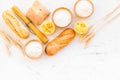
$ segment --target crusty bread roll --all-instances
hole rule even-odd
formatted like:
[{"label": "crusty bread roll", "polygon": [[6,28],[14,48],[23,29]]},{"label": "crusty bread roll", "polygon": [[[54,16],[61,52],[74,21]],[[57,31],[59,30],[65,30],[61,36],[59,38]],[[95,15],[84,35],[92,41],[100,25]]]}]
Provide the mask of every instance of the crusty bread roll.
[{"label": "crusty bread roll", "polygon": [[28,30],[26,30],[28,29],[24,27],[18,20],[11,11],[7,10],[8,11],[4,11],[2,15],[3,18],[6,23],[15,34],[19,36],[19,37],[24,39],[29,37],[29,33],[30,34]]},{"label": "crusty bread roll", "polygon": [[26,14],[26,15],[34,24],[39,25],[49,16],[50,12],[47,8],[42,5],[39,1],[35,1],[32,6],[33,7],[30,7]]},{"label": "crusty bread roll", "polygon": [[75,37],[75,33],[73,29],[69,28],[68,28],[65,30],[53,40],[51,42],[50,41],[46,47],[46,54],[50,56],[51,56],[55,54],[60,50],[67,46],[74,38]]}]

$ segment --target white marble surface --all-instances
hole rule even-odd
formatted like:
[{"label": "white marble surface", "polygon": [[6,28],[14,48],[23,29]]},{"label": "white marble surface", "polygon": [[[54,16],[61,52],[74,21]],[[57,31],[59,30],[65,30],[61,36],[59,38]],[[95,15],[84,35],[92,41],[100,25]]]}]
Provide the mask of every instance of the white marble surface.
[{"label": "white marble surface", "polygon": [[[20,51],[19,49],[14,46],[11,46],[10,49],[13,55],[9,56],[8,55],[4,48],[4,44],[2,39],[0,37],[0,80],[120,80],[120,29],[120,17],[115,20],[106,26],[103,30],[98,33],[92,41],[88,48],[84,49],[82,47],[79,41],[80,40],[78,34],[76,37],[69,46],[62,50],[56,55],[52,57],[48,57],[45,53],[40,60],[34,61],[30,60],[24,56],[23,55]],[[93,16],[88,19],[85,20],[88,24],[89,25],[97,20],[107,13],[111,8],[116,6],[120,1],[118,0],[91,0],[94,2],[95,6],[95,12]],[[35,0],[0,0],[0,16],[4,10],[12,8],[10,7],[15,4],[19,6],[21,10],[25,13],[28,8],[32,3]],[[73,6],[76,0],[40,0],[52,13],[55,8],[63,6],[68,7],[74,14],[73,9]],[[6,26],[2,19],[2,17],[0,17],[0,28],[4,30],[12,35],[14,35]],[[52,39],[62,31],[58,29],[55,35],[51,36],[48,37]],[[70,27],[73,27],[73,25],[76,20],[80,20],[74,15],[74,20]],[[35,38],[32,34],[31,38]],[[51,20],[50,18],[45,21],[47,21]]]}]

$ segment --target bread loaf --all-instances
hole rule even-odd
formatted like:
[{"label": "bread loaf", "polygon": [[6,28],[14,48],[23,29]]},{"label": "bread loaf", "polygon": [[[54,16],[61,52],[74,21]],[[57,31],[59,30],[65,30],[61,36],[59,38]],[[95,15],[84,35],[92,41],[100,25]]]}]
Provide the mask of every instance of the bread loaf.
[{"label": "bread loaf", "polygon": [[60,50],[67,46],[74,38],[75,37],[75,33],[73,29],[69,28],[68,28],[65,30],[55,38],[55,39],[48,43],[48,45],[46,47],[46,54],[51,56],[55,54]]},{"label": "bread loaf", "polygon": [[6,23],[15,34],[19,36],[19,37],[24,39],[29,37],[29,33],[30,34],[28,30],[26,30],[28,29],[24,27],[18,20],[11,11],[7,10],[8,11],[4,11],[2,15],[3,18]]},{"label": "bread loaf", "polygon": [[35,1],[33,4],[28,10],[26,14],[26,15],[34,24],[38,25],[42,24],[43,21],[50,15],[50,11],[38,1]]}]

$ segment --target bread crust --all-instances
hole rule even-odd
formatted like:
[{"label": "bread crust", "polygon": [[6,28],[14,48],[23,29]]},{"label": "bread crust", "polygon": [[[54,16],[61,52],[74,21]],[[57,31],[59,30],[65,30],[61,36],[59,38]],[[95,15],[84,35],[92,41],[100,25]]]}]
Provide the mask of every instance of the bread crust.
[{"label": "bread crust", "polygon": [[46,47],[46,51],[45,49],[47,55],[51,56],[54,55],[59,51],[65,47],[74,39],[75,35],[75,33],[73,29],[69,28],[66,29],[54,39],[50,42],[48,44]]},{"label": "bread crust", "polygon": [[8,11],[4,11],[2,15],[3,18],[8,27],[19,37],[24,39],[28,38],[30,34],[28,30],[27,31],[27,27],[26,29],[22,24],[23,23],[20,23],[18,19],[13,15],[11,11],[7,10]]},{"label": "bread crust", "polygon": [[41,25],[44,20],[50,15],[50,11],[38,1],[35,1],[32,6],[32,7],[29,8],[26,14],[26,15],[33,23],[37,25]]}]

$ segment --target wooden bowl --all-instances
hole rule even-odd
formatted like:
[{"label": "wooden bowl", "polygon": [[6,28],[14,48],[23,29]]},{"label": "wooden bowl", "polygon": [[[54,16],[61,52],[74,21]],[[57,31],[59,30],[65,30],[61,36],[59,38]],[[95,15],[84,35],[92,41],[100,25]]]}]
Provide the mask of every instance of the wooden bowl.
[{"label": "wooden bowl", "polygon": [[[61,8],[57,8],[53,13],[52,16],[52,20],[55,25],[56,26],[62,28],[69,26],[72,22],[73,18],[72,16],[72,12],[67,8],[63,7],[59,7]],[[71,16],[71,19],[69,23],[65,26],[60,26],[56,24],[54,20],[54,16],[57,11],[61,11],[59,10],[65,10],[69,12]]]},{"label": "wooden bowl", "polygon": [[[43,55],[44,49],[42,42],[38,40],[30,40],[30,41],[26,43],[28,44],[26,44],[24,49],[25,53],[26,56],[30,59],[34,60],[38,59]],[[37,56],[33,56],[29,55],[26,51],[26,48],[29,43],[31,43],[32,42],[37,42],[41,44],[42,46],[42,53],[36,57]]]},{"label": "wooden bowl", "polygon": [[74,11],[77,16],[81,18],[87,18],[91,16],[94,12],[94,8],[95,10],[93,2],[90,0],[84,0],[86,1],[87,1],[91,4],[92,8],[92,13],[90,15],[86,16],[82,16],[77,13],[76,8],[77,4],[81,1],[83,1],[83,0],[79,0],[75,3],[74,7]]}]

